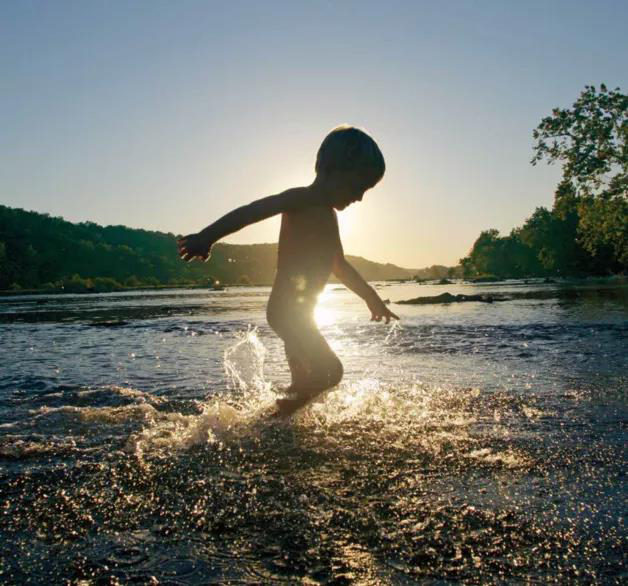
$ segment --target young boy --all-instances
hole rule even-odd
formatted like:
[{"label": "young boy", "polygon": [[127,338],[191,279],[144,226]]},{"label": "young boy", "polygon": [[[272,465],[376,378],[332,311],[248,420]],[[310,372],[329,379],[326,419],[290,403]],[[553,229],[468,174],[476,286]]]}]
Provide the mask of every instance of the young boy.
[{"label": "young boy", "polygon": [[365,300],[375,321],[400,319],[389,310],[377,294],[345,259],[339,234],[336,210],[342,210],[352,203],[361,200],[366,190],[376,185],[385,173],[385,163],[379,147],[369,135],[354,127],[342,126],[333,130],[322,142],[317,155],[315,180],[310,186],[289,189],[279,194],[260,199],[229,213],[200,232],[183,237],[178,242],[180,258],[187,261],[197,258],[207,261],[213,244],[222,238],[248,225],[281,213],[282,217],[279,240],[277,273],[267,306],[267,319],[270,326],[284,342],[286,355],[292,377],[292,384],[287,390],[289,397],[277,401],[279,415],[291,413],[320,393],[338,384],[343,374],[342,364],[318,330],[313,315],[317,299],[332,272],[347,287]]}]

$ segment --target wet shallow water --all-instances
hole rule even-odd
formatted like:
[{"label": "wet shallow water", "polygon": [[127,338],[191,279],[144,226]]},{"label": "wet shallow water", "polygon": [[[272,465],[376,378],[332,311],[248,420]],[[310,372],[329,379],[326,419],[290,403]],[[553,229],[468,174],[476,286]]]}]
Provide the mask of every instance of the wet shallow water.
[{"label": "wet shallow water", "polygon": [[[589,289],[583,298],[392,307],[403,319],[398,326],[370,323],[362,301],[331,285],[321,301],[316,318],[346,367],[342,384],[296,417],[283,421],[270,420],[264,415],[288,377],[280,345],[263,321],[268,288],[217,291],[170,291],[74,296],[0,297],[0,583],[62,583],[71,582],[196,584],[217,583],[394,583],[539,581],[620,583],[625,580],[626,434],[628,373],[626,288]],[[424,295],[551,288],[557,286],[512,284],[496,286],[381,286],[380,295],[393,301]]]}]

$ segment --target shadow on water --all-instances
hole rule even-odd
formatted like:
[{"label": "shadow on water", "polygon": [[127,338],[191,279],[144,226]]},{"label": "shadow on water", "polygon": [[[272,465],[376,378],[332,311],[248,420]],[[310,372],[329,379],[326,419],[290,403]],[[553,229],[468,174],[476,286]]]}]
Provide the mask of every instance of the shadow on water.
[{"label": "shadow on water", "polygon": [[[52,389],[30,405],[31,420],[13,424],[32,445],[19,447],[6,441],[0,448],[4,466],[0,480],[2,581],[44,583],[86,580],[178,584],[295,582],[299,581],[367,584],[420,582],[431,579],[475,582],[509,580],[620,581],[623,565],[620,485],[626,448],[612,430],[586,425],[573,413],[589,408],[587,391],[573,394],[573,412],[552,412],[540,397],[466,389],[435,388],[406,379],[394,387],[367,377],[341,387],[291,420],[277,422],[264,416],[275,395],[263,378],[264,348],[251,330],[225,353],[225,366],[231,378],[231,394],[205,401],[176,401],[125,388],[80,389],[71,387]],[[583,504],[604,500],[605,510]],[[68,445],[43,445],[56,437]]]}]

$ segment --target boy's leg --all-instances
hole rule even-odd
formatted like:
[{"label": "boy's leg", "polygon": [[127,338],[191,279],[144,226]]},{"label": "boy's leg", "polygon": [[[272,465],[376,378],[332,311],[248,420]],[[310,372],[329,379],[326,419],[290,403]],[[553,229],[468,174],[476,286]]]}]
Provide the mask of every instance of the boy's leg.
[{"label": "boy's leg", "polygon": [[300,323],[298,328],[293,328],[284,338],[286,353],[293,377],[293,384],[290,391],[302,395],[314,395],[334,386],[340,382],[343,372],[343,365],[313,323]]},{"label": "boy's leg", "polygon": [[308,370],[304,364],[297,358],[297,354],[290,347],[288,343],[285,343],[285,353],[291,373],[291,384],[287,391],[289,393],[295,393],[299,388],[303,388],[307,384]]}]

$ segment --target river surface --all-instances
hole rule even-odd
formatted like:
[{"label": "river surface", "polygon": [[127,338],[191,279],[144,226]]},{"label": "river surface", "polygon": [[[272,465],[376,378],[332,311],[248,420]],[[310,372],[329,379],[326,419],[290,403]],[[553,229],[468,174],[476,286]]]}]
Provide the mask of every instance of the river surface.
[{"label": "river surface", "polygon": [[621,583],[626,581],[626,438],[628,371],[628,296],[626,286],[587,288],[579,298],[395,306],[397,300],[443,293],[480,293],[554,289],[560,285],[508,283],[497,285],[377,285],[402,321],[389,325],[371,322],[364,303],[339,286],[329,286],[319,302],[316,318],[346,367],[342,384],[289,420],[268,419],[267,411],[289,379],[281,345],[263,320],[268,288],[235,288],[222,291],[176,290],[90,295],[0,297],[0,583],[75,584],[263,584],[272,583],[395,584],[540,582]]}]

